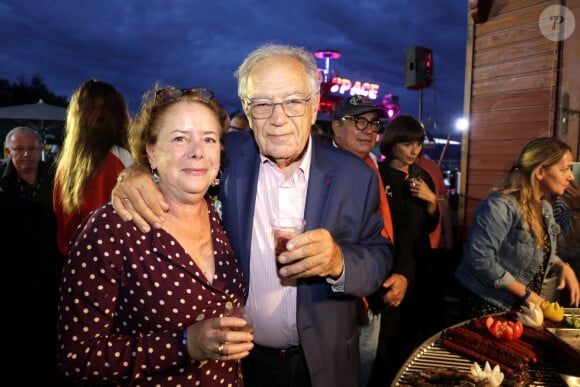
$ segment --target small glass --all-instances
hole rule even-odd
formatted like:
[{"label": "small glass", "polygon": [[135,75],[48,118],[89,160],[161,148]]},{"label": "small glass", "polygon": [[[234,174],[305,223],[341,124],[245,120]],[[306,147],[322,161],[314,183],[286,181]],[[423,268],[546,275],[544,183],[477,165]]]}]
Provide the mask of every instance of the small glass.
[{"label": "small glass", "polygon": [[275,247],[275,257],[278,271],[282,266],[277,259],[279,255],[287,250],[286,245],[289,240],[293,237],[304,232],[305,220],[301,218],[283,217],[272,219],[271,224]]},{"label": "small glass", "polygon": [[241,318],[246,321],[246,325],[242,327],[232,327],[224,328],[224,330],[239,331],[246,331],[253,334],[254,330],[253,322],[248,306],[242,307],[236,307],[225,312],[224,316]]}]

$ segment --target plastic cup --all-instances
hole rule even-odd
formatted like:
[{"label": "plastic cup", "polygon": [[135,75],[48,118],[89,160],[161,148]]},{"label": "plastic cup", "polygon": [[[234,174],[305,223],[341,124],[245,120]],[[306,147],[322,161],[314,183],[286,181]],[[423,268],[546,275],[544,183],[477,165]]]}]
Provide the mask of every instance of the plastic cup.
[{"label": "plastic cup", "polygon": [[226,311],[225,316],[233,317],[237,317],[242,319],[246,321],[247,325],[243,327],[239,328],[224,328],[224,330],[229,330],[246,331],[252,333],[254,332],[253,321],[249,309],[246,305],[245,307],[239,307]]},{"label": "plastic cup", "polygon": [[282,266],[278,261],[278,256],[287,250],[286,245],[289,240],[296,235],[303,233],[304,231],[305,220],[301,218],[283,217],[272,219],[271,223],[275,246],[275,257],[278,271]]}]

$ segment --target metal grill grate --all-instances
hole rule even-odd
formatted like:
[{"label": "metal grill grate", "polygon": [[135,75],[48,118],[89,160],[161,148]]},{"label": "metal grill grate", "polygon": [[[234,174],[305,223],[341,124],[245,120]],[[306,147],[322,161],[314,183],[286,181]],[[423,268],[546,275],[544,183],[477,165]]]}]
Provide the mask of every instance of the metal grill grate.
[{"label": "metal grill grate", "polygon": [[[470,372],[473,361],[464,357],[451,352],[439,345],[439,335],[435,335],[413,353],[403,368],[396,377],[392,386],[398,386],[407,382],[407,378],[410,374],[430,368],[441,367],[453,367],[461,371],[468,373]],[[535,381],[529,386],[558,387],[567,387],[560,375],[553,367],[547,366],[537,368],[531,367],[530,371],[538,370],[542,376],[542,381]]]}]

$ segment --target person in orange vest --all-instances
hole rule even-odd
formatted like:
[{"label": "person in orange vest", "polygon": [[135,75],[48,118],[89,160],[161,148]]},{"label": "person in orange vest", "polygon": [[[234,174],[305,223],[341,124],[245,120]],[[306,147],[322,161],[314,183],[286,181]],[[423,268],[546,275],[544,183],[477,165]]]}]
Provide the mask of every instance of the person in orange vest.
[{"label": "person in orange vest", "polygon": [[[376,157],[371,151],[376,144],[378,132],[382,129],[382,119],[386,118],[385,108],[376,105],[369,99],[363,96],[356,95],[344,99],[336,106],[332,126],[334,138],[333,143],[336,147],[344,149],[352,153],[364,161],[370,167],[377,172],[381,196],[380,209],[384,222],[382,235],[394,242],[394,234],[390,208],[386,196],[383,183],[378,170]],[[383,304],[381,297],[382,289],[370,297],[362,299],[365,313],[362,319],[360,328],[359,345],[361,356],[361,386],[366,387],[368,383],[374,362],[379,341],[380,323],[381,314],[379,309]],[[400,302],[400,295],[389,295],[389,302],[395,303]],[[376,300],[379,307],[375,308],[375,303],[371,302],[372,308],[368,302]]]}]

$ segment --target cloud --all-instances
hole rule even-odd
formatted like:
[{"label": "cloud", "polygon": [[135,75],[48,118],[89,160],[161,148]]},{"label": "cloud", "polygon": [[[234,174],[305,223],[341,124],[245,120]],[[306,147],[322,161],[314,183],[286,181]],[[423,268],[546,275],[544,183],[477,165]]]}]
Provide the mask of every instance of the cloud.
[{"label": "cloud", "polygon": [[342,57],[330,63],[340,77],[380,83],[380,95],[391,93],[399,96],[402,111],[417,116],[419,104],[419,92],[404,88],[404,48],[423,45],[434,50],[434,86],[423,90],[423,114],[445,124],[462,111],[467,19],[467,1],[449,0],[430,1],[426,0],[319,0],[262,1],[258,0],[201,2],[188,0],[137,0],[120,2],[113,0],[92,1],[44,0],[31,1],[9,0],[0,4],[0,34],[4,37],[0,60],[2,70],[0,77],[12,82],[39,74],[49,89],[67,98],[85,79],[92,77],[111,82],[126,96],[133,111],[137,109],[143,93],[158,81],[180,87],[201,86],[212,88],[230,112],[239,108],[236,84],[233,73],[248,53],[262,43],[275,42],[299,45],[311,50],[332,49],[342,52]]}]

